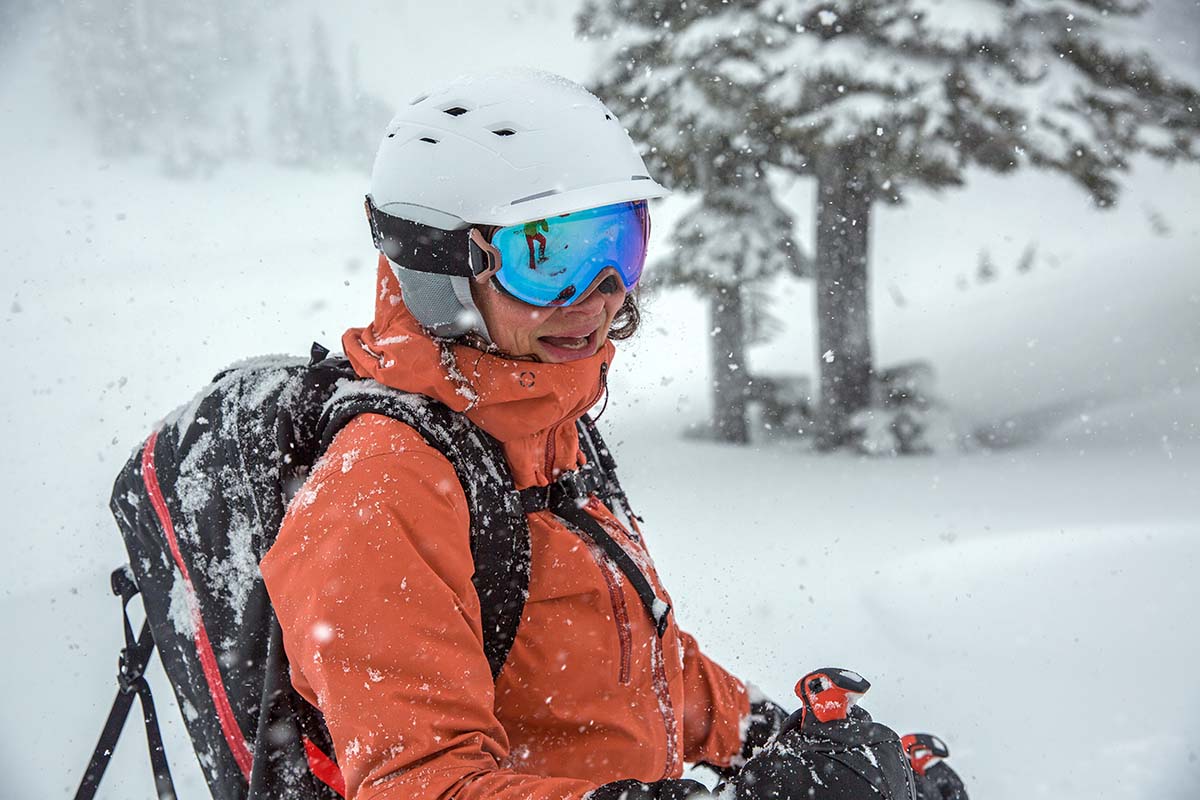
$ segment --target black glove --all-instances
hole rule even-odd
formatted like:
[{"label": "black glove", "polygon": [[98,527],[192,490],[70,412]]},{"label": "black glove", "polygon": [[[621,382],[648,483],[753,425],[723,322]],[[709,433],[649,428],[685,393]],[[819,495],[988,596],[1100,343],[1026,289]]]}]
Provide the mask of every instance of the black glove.
[{"label": "black glove", "polygon": [[751,703],[747,729],[740,753],[734,760],[734,766],[742,766],[755,754],[769,743],[779,732],[788,716],[787,712],[780,706],[765,697]]},{"label": "black glove", "polygon": [[804,706],[787,720],[775,740],[751,759],[732,782],[736,800],[862,800],[867,797],[877,800],[915,800],[915,787],[909,763],[898,736],[890,728],[874,722],[864,713],[851,713],[856,701],[869,687],[870,683],[852,671],[828,668],[809,673],[796,686]]},{"label": "black glove", "polygon": [[949,749],[941,739],[930,734],[909,734],[902,737],[902,743],[915,776],[917,800],[969,800],[964,784],[956,772],[944,763],[943,759],[949,756]]},{"label": "black glove", "polygon": [[648,783],[627,779],[602,785],[585,795],[584,800],[700,800],[714,797],[703,784],[687,779],[666,779]]},{"label": "black glove", "polygon": [[939,762],[926,769],[925,774],[917,779],[917,794],[918,800],[969,800],[963,782],[956,772],[943,762]]},{"label": "black glove", "polygon": [[704,762],[700,763],[714,772],[725,782],[731,780],[753,755],[768,744],[781,729],[788,715],[784,709],[765,697],[761,697],[751,702],[745,734],[740,752],[733,757],[731,765],[727,767],[721,767]]}]

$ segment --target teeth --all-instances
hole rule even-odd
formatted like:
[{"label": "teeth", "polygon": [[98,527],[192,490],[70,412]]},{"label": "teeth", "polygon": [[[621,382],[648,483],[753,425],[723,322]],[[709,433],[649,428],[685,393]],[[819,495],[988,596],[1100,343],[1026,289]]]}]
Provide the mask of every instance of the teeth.
[{"label": "teeth", "polygon": [[587,337],[583,338],[579,338],[567,340],[568,339],[559,340],[558,346],[570,349],[581,349],[587,345]]}]

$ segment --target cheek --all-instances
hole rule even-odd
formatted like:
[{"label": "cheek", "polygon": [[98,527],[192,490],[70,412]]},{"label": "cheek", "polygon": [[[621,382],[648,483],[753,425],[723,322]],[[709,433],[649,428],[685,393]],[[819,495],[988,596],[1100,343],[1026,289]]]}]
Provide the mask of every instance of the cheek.
[{"label": "cheek", "polygon": [[554,309],[543,309],[527,305],[504,297],[505,303],[500,322],[500,329],[495,336],[498,345],[512,354],[523,355],[530,353],[539,334],[539,330],[552,313]]},{"label": "cheek", "polygon": [[548,311],[525,304],[508,297],[489,285],[482,286],[472,285],[473,297],[495,342],[504,349],[509,349],[515,344],[535,338],[531,334],[548,317]]},{"label": "cheek", "polygon": [[627,292],[621,291],[606,299],[606,308],[610,323],[615,317],[623,305],[627,296]]},{"label": "cheek", "polygon": [[519,329],[521,334],[531,339],[536,338],[540,329],[553,311],[529,306],[525,306],[516,314]]}]

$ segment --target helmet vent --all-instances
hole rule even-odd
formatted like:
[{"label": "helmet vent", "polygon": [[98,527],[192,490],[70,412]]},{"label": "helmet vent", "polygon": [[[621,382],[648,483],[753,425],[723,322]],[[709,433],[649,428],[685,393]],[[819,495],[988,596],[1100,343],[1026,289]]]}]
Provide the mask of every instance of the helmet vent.
[{"label": "helmet vent", "polygon": [[426,142],[432,144],[438,144],[438,140],[434,139],[430,137],[421,137],[419,141]]},{"label": "helmet vent", "polygon": [[513,135],[517,132],[510,128],[503,128],[495,130],[491,132],[498,136],[509,136]]},{"label": "helmet vent", "polygon": [[426,93],[419,95],[410,101],[410,105],[415,105],[420,103],[428,98],[430,94]]},{"label": "helmet vent", "polygon": [[610,113],[605,113],[605,119],[608,120],[612,120],[613,118]]},{"label": "helmet vent", "polygon": [[447,114],[456,117],[466,113],[469,110],[460,106],[455,106],[450,108],[442,110]]}]

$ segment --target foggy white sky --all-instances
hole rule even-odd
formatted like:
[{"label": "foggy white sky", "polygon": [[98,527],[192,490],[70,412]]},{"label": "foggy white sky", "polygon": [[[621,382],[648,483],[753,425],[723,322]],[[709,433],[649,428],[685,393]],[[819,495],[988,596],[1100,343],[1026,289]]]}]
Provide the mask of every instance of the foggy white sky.
[{"label": "foggy white sky", "polygon": [[[417,87],[460,70],[511,64],[534,64],[579,80],[586,79],[589,67],[589,47],[574,39],[574,17],[581,0],[443,0],[436,2],[353,0],[332,4],[311,0],[275,0],[270,22],[259,34],[268,58],[275,44],[286,36],[303,43],[313,15],[318,15],[332,27],[341,41],[359,46],[364,68],[364,82],[380,96],[397,100],[417,91]],[[1151,48],[1161,59],[1194,76],[1200,75],[1200,2],[1196,0],[1150,0]],[[5,0],[0,5],[0,63],[12,50],[13,41],[44,32],[58,10],[58,4],[39,4],[29,0]]]}]

